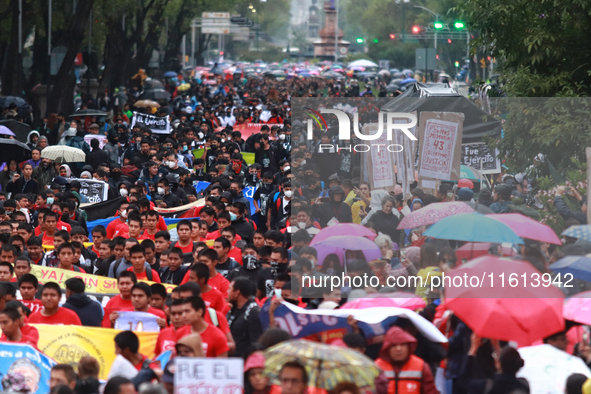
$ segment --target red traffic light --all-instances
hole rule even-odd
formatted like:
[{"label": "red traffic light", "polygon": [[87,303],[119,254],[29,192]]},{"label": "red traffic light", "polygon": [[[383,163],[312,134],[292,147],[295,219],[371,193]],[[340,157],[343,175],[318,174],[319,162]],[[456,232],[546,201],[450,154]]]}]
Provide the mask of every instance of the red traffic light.
[{"label": "red traffic light", "polygon": [[452,42],[452,41],[453,40],[449,39],[447,40],[450,45]]},{"label": "red traffic light", "polygon": [[224,51],[220,51],[220,55],[223,56],[224,55]]},{"label": "red traffic light", "polygon": [[421,29],[419,26],[413,26],[412,28],[412,32],[413,34],[417,34],[420,33]]},{"label": "red traffic light", "polygon": [[396,35],[395,37],[395,34],[391,34],[389,35],[390,39],[395,39]]}]

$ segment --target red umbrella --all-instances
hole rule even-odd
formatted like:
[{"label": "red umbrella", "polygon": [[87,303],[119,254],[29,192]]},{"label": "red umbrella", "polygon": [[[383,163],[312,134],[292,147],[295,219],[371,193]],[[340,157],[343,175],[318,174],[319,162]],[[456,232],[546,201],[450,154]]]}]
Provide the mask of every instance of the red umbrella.
[{"label": "red umbrella", "polygon": [[366,297],[353,300],[344,304],[340,309],[362,309],[374,307],[396,307],[414,310],[420,309],[425,307],[426,303],[422,298],[411,293],[401,292],[394,292],[392,293],[383,293],[365,296]]},{"label": "red umbrella", "polygon": [[587,325],[591,325],[591,291],[587,291],[578,294],[564,301],[563,316],[565,319]]},{"label": "red umbrella", "polygon": [[521,345],[528,345],[536,341],[563,330],[565,326],[562,311],[564,295],[560,290],[552,285],[548,274],[546,278],[550,281],[544,281],[541,273],[528,262],[517,260],[512,260],[490,256],[482,256],[469,262],[454,270],[448,275],[452,286],[445,282],[447,307],[451,310],[478,335],[482,337],[517,342]]},{"label": "red umbrella", "polygon": [[488,216],[505,224],[513,230],[519,237],[560,245],[562,244],[559,238],[553,230],[548,226],[544,224],[518,213],[505,213],[503,214],[489,214]]},{"label": "red umbrella", "polygon": [[[480,242],[472,243],[470,242],[457,249],[455,253],[458,260],[460,264],[462,260],[470,260],[480,256],[489,254],[489,250],[491,247],[492,243],[488,242]],[[506,257],[511,257],[516,254],[514,250],[510,247],[506,247],[502,246],[502,255]]]}]

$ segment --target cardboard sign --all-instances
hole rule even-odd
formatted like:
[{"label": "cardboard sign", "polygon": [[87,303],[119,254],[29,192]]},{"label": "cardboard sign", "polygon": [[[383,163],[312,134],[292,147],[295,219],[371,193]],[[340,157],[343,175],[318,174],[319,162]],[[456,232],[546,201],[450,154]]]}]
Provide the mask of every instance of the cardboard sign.
[{"label": "cardboard sign", "polygon": [[[418,133],[419,145],[419,165],[418,174],[421,182],[425,179],[450,180],[455,181],[459,180],[461,151],[461,144],[463,133],[464,113],[440,112],[421,112],[420,116]],[[426,193],[434,193],[436,190],[425,190],[427,188],[421,187]]]},{"label": "cardboard sign", "polygon": [[152,115],[135,112],[133,112],[133,118],[131,124],[132,130],[136,123],[142,123],[146,125],[153,133],[160,134],[169,134],[171,129],[170,126],[170,121],[168,116],[164,117],[159,117]]},{"label": "cardboard sign", "polygon": [[159,332],[160,328],[157,321],[158,317],[150,313],[145,312],[125,311],[121,311],[117,319],[114,328],[120,330],[128,330],[142,332]]},{"label": "cardboard sign", "polygon": [[[394,168],[394,154],[383,147],[390,145],[386,133],[382,133],[379,138],[372,142],[373,145],[382,145],[381,150],[374,147],[368,152],[362,153],[362,157],[365,157],[365,162],[371,189],[383,189],[393,191],[396,184]],[[371,123],[363,126],[363,135],[372,135],[377,133],[379,126],[377,123]]]},{"label": "cardboard sign", "polygon": [[483,174],[495,174],[501,172],[501,165],[500,160],[498,157],[499,153],[498,148],[492,151],[486,143],[475,143],[473,144],[462,144],[461,164],[475,169],[479,171]]},{"label": "cardboard sign", "polygon": [[174,394],[209,394],[213,393],[224,394],[242,394],[244,385],[243,380],[243,359],[239,358],[191,358],[175,357],[174,390]]},{"label": "cardboard sign", "polygon": [[99,203],[108,200],[108,185],[106,182],[93,179],[85,179],[77,178],[76,180],[80,182],[80,194],[86,197],[88,203]]}]

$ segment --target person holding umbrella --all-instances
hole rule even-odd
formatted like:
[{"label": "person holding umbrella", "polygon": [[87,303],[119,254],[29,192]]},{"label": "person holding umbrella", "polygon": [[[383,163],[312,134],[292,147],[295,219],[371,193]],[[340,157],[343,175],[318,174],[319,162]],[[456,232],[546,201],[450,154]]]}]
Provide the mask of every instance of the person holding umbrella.
[{"label": "person holding umbrella", "polygon": [[417,346],[417,340],[411,335],[399,327],[392,327],[387,332],[378,358],[375,363],[384,373],[388,381],[388,394],[420,393],[425,394],[438,394],[430,367],[425,361],[413,354]]}]

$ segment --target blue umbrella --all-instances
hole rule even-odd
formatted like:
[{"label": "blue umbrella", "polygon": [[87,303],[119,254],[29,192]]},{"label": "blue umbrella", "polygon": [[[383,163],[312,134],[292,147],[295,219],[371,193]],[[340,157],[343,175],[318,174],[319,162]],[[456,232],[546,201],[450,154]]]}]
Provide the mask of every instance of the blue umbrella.
[{"label": "blue umbrella", "polygon": [[398,84],[401,86],[405,84],[412,83],[417,83],[418,81],[416,79],[412,78],[408,78],[403,80]]},{"label": "blue umbrella", "polygon": [[569,273],[573,275],[574,278],[579,279],[586,281],[591,282],[591,258],[585,256],[575,255],[571,255],[565,257],[561,259],[549,266],[549,269],[554,272],[564,275]]},{"label": "blue umbrella", "polygon": [[514,244],[523,244],[523,240],[509,227],[503,223],[479,213],[467,213],[447,217],[431,226],[424,234],[430,237],[442,239],[475,242],[486,242],[501,243],[506,242]]},{"label": "blue umbrella", "polygon": [[561,233],[562,235],[587,241],[591,242],[591,225],[575,225],[571,226]]},{"label": "blue umbrella", "polygon": [[172,71],[169,71],[165,73],[164,72],[163,77],[168,78],[172,78],[177,76],[177,73]]}]

